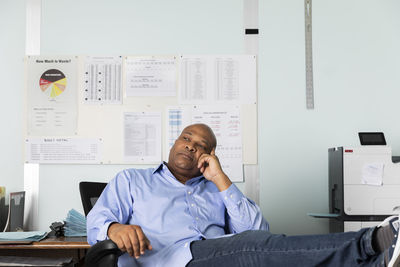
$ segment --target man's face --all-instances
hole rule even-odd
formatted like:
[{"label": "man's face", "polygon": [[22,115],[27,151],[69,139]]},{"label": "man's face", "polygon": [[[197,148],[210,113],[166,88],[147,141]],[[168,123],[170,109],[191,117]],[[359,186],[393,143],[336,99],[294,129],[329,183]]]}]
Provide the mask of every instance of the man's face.
[{"label": "man's face", "polygon": [[183,130],[181,134],[175,142],[173,146],[170,151],[168,165],[174,175],[178,174],[186,176],[188,178],[192,178],[197,176],[201,174],[197,166],[198,161],[201,155],[205,153],[209,154],[215,145],[215,138],[213,134],[210,129],[203,125],[199,124],[195,124],[187,127]]}]

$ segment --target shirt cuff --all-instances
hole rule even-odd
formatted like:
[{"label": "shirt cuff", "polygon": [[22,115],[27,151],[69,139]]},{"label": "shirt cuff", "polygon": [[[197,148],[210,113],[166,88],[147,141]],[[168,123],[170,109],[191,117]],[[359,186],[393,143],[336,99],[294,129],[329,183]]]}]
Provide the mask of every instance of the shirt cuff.
[{"label": "shirt cuff", "polygon": [[229,188],[219,193],[226,207],[237,206],[238,204],[244,196],[242,192],[237,188],[235,184],[232,183],[229,187]]},{"label": "shirt cuff", "polygon": [[109,227],[111,223],[115,223],[112,221],[108,221],[110,222],[106,222],[102,227],[99,232],[97,236],[97,241],[99,241],[108,240],[109,238],[107,234],[108,232]]}]

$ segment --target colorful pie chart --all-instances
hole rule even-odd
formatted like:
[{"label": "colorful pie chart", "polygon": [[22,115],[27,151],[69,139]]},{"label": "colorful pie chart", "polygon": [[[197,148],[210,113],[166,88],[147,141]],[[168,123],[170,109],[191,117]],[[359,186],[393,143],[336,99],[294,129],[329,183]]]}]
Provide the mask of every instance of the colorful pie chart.
[{"label": "colorful pie chart", "polygon": [[51,69],[44,72],[41,77],[39,83],[41,89],[44,93],[48,94],[51,98],[55,98],[61,94],[65,91],[67,82],[66,79],[65,75],[59,70],[55,69]]}]

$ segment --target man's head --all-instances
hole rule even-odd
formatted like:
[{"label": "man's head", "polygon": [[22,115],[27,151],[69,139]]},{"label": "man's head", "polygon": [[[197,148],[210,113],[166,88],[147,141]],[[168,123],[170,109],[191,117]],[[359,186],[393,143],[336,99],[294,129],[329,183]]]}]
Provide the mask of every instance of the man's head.
[{"label": "man's head", "polygon": [[216,146],[216,138],[211,128],[204,124],[194,124],[185,128],[175,142],[169,153],[168,167],[178,180],[184,179],[185,180],[198,176],[201,174],[197,166],[198,161],[201,155],[205,153],[209,155]]}]

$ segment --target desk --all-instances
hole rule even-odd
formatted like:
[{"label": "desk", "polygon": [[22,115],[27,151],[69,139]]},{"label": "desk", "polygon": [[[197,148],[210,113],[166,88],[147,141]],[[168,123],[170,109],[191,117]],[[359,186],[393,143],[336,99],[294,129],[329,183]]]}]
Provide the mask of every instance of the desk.
[{"label": "desk", "polygon": [[38,242],[34,242],[30,244],[20,244],[0,245],[0,256],[21,256],[54,257],[73,257],[74,263],[78,266],[83,266],[84,258],[86,251],[90,246],[87,242],[85,237],[48,237]]}]

